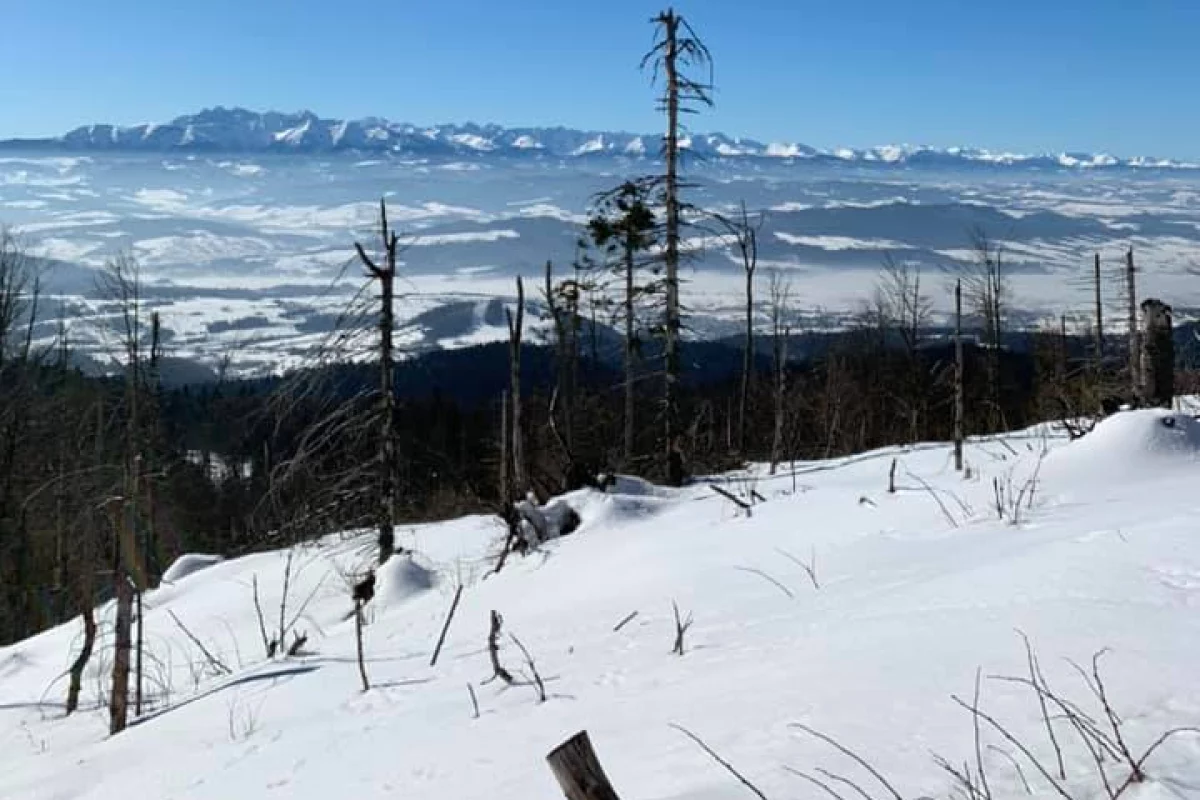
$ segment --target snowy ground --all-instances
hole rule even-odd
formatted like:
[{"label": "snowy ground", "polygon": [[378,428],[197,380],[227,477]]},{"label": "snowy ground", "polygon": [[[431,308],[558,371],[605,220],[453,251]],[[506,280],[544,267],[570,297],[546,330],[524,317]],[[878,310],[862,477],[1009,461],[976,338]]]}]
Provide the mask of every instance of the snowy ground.
[{"label": "snowy ground", "polygon": [[[528,800],[561,796],[543,756],[572,733],[587,728],[616,789],[628,800],[718,800],[751,794],[671,724],[691,729],[773,799],[821,797],[821,791],[787,771],[825,768],[847,774],[881,799],[887,794],[844,757],[795,726],[820,729],[869,758],[906,798],[950,796],[950,781],[931,759],[935,751],[957,765],[974,759],[971,718],[949,696],[970,698],[977,668],[985,675],[981,705],[1050,765],[1054,758],[1032,693],[985,676],[1024,674],[1023,630],[1038,651],[1047,679],[1062,694],[1091,708],[1092,696],[1066,659],[1084,663],[1107,646],[1102,669],[1132,747],[1143,748],[1168,727],[1200,724],[1200,530],[1200,424],[1188,416],[1149,411],[1120,414],[1069,445],[1052,427],[968,444],[969,478],[955,475],[948,445],[931,444],[791,467],[770,478],[760,469],[719,478],[730,492],[764,496],[750,517],[704,485],[674,492],[625,480],[612,495],[577,494],[583,528],[486,578],[501,532],[494,520],[478,517],[413,528],[402,539],[418,556],[396,559],[382,572],[366,635],[372,690],[359,690],[346,574],[369,563],[370,539],[352,537],[295,550],[287,616],[298,615],[310,643],[298,658],[266,660],[251,597],[256,578],[269,628],[276,626],[286,553],[266,553],[202,568],[147,595],[148,692],[154,710],[120,736],[107,738],[100,657],[84,682],[85,711],[63,719],[64,672],[80,630],[76,622],[0,651],[0,798],[21,798],[411,798]],[[1141,797],[1200,797],[1200,737],[1185,733],[1162,747],[1146,765],[1153,782],[1134,788]],[[491,684],[485,641],[492,608],[534,656],[550,697],[540,704],[532,687]],[[1105,797],[1089,755],[1065,723],[1056,722],[1073,798]],[[1026,795],[1012,764],[994,749],[983,749],[994,796]],[[430,669],[430,654],[458,580],[467,586],[440,662]],[[694,618],[683,658],[672,654],[672,603]],[[994,484],[1020,498],[1019,520],[997,519]],[[233,674],[218,675],[170,616],[189,628]],[[1030,764],[1022,764],[1036,797],[1058,796]],[[514,672],[524,671],[519,650],[507,641],[501,659]],[[481,716],[474,719],[468,685],[477,693]],[[1012,747],[987,730],[983,744]],[[885,491],[894,458],[897,492]]]}]

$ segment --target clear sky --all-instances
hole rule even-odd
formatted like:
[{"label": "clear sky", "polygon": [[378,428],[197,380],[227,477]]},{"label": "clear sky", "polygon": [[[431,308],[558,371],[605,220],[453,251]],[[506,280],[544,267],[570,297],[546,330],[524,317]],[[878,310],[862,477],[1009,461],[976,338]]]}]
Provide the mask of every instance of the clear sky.
[{"label": "clear sky", "polygon": [[[420,123],[472,121],[646,131],[658,130],[652,91],[637,65],[652,36],[648,20],[661,4],[635,0],[3,0],[0,18],[0,137],[50,135],[93,121],[128,123],[160,121],[215,105],[284,110],[310,109],[327,117],[379,116]],[[1104,150],[1118,154],[1200,158],[1200,0],[690,0],[676,4],[706,41],[716,60],[717,108],[692,121],[693,128],[829,147],[900,143],[981,146],[1019,151]]]}]

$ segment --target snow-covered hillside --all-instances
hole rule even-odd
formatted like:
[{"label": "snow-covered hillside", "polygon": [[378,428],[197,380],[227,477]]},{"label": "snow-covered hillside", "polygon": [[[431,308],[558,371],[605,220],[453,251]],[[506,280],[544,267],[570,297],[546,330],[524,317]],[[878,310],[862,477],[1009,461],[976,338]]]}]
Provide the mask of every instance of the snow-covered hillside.
[{"label": "snow-covered hillside", "polygon": [[[551,157],[654,156],[657,136],[637,133],[584,131],[562,127],[509,128],[493,124],[416,125],[372,117],[355,120],[326,119],[308,111],[289,113],[217,107],[164,122],[125,126],[101,123],[79,127],[61,136],[47,139],[0,141],[0,148],[51,148],[77,152],[86,151],[248,153],[321,153],[342,152],[387,153],[421,156],[490,154]],[[688,135],[680,146],[704,158],[735,159],[758,158],[878,165],[1016,167],[1043,169],[1077,168],[1194,169],[1200,165],[1174,160],[1141,156],[1122,158],[1105,153],[1059,153],[1021,154],[966,147],[943,148],[907,145],[822,149],[792,142],[764,142],[718,133]]]},{"label": "snow-covered hillside", "polygon": [[[954,473],[948,445],[930,444],[871,453],[836,461],[788,465],[773,477],[760,468],[717,478],[730,493],[765,497],[747,514],[703,484],[674,492],[623,479],[612,492],[570,495],[584,520],[581,529],[488,576],[503,531],[493,519],[475,517],[412,528],[401,539],[417,555],[394,559],[381,573],[365,636],[372,689],[360,692],[346,578],[370,564],[370,536],[349,537],[295,549],[286,616],[309,640],[298,657],[266,660],[252,600],[256,582],[269,628],[276,628],[287,552],[266,553],[205,566],[193,561],[146,598],[150,714],[116,738],[107,737],[102,694],[106,654],[95,660],[84,683],[85,711],[62,718],[63,674],[80,631],[75,623],[0,650],[0,798],[21,798],[410,798],[522,800],[561,797],[543,756],[577,730],[587,729],[620,796],[640,800],[715,800],[751,794],[672,724],[694,732],[772,799],[822,797],[821,791],[788,770],[840,772],[882,798],[888,793],[848,759],[798,726],[819,730],[869,759],[904,797],[950,797],[951,781],[931,757],[975,765],[971,716],[949,697],[971,698],[977,668],[984,676],[980,706],[1057,773],[1038,703],[1028,688],[986,676],[1027,674],[1020,631],[1028,636],[1055,691],[1103,719],[1087,686],[1066,659],[1085,665],[1103,647],[1102,675],[1131,747],[1139,752],[1170,727],[1200,724],[1200,531],[1200,424],[1185,414],[1141,410],[1112,417],[1083,439],[1070,444],[1051,427],[968,443],[968,478]],[[1145,764],[1151,782],[1132,789],[1141,798],[1200,797],[1200,737],[1180,733]],[[1014,747],[985,725],[980,751],[995,798],[1057,793]],[[539,704],[534,688],[494,683],[485,643],[492,609],[531,652],[550,696]],[[1052,722],[1063,751],[1066,793],[1077,799],[1105,797],[1092,757],[1065,720]],[[430,654],[458,581],[467,587],[438,665],[429,667]],[[673,604],[693,619],[683,656],[673,655]],[[517,647],[506,639],[500,658],[514,673],[529,672]],[[211,663],[175,622],[179,620],[229,672]],[[1104,766],[1120,786],[1125,774],[1109,759]],[[474,719],[468,685],[477,694],[480,716]],[[894,461],[896,492],[886,491]]]}]

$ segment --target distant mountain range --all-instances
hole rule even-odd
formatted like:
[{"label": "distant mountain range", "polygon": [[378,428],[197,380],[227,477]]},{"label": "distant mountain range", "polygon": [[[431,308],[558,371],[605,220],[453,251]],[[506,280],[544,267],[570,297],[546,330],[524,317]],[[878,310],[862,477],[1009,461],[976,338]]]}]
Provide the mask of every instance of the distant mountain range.
[{"label": "distant mountain range", "polygon": [[[564,128],[508,128],[492,124],[454,124],[422,126],[372,117],[355,120],[325,119],[307,111],[297,113],[257,112],[244,109],[216,107],[160,124],[145,124],[125,127],[108,124],[86,125],[54,138],[0,140],[0,149],[57,151],[257,153],[340,153],[385,154],[414,157],[465,157],[496,156],[568,159],[619,157],[653,158],[661,142],[657,134],[586,131]],[[1200,164],[1146,157],[1121,158],[1102,153],[1067,153],[1026,155],[969,148],[942,148],[902,145],[824,150],[797,143],[768,143],[716,133],[690,135],[682,143],[691,153],[711,159],[771,159],[777,161],[907,166],[1063,168],[1076,169],[1200,169]]]}]

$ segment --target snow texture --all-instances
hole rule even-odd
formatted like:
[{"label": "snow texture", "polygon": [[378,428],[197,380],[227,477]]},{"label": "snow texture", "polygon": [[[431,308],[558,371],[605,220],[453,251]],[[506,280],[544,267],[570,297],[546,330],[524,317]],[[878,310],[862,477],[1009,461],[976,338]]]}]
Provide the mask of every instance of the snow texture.
[{"label": "snow texture", "polygon": [[161,579],[163,583],[174,584],[200,571],[223,561],[223,557],[218,555],[200,554],[185,554],[176,559],[163,574]]},{"label": "snow texture", "polygon": [[[738,497],[763,496],[748,514],[703,483],[672,491],[622,477],[608,493],[581,490],[566,497],[583,524],[489,576],[506,531],[495,518],[479,516],[401,529],[397,539],[415,556],[397,556],[379,572],[378,596],[366,608],[365,643],[371,690],[359,691],[347,577],[371,567],[374,537],[365,531],[294,549],[285,613],[279,611],[287,552],[262,553],[217,563],[145,597],[148,714],[116,738],[107,736],[104,682],[111,657],[111,605],[101,608],[102,647],[85,675],[82,711],[63,717],[64,671],[80,642],[78,620],[0,650],[0,797],[10,800],[169,798],[192,800],[268,797],[326,800],[333,797],[519,800],[561,797],[543,757],[567,737],[586,728],[620,796],[648,800],[736,800],[750,795],[672,724],[688,727],[775,800],[819,798],[820,791],[788,771],[824,768],[869,782],[851,762],[795,726],[817,728],[870,759],[904,797],[951,797],[950,781],[930,757],[974,763],[971,719],[949,696],[971,696],[977,668],[983,675],[981,705],[1043,759],[1054,760],[1037,703],[1023,687],[986,677],[1025,674],[1025,655],[1017,629],[1027,634],[1053,687],[1094,711],[1088,689],[1065,659],[1085,664],[1101,648],[1108,690],[1133,748],[1140,751],[1168,727],[1200,724],[1200,535],[1200,440],[1194,419],[1157,410],[1120,413],[1074,443],[1053,426],[967,442],[968,477],[953,472],[950,446],[934,442],[827,461],[786,464],[772,477],[760,465],[710,479]],[[1200,738],[1185,733],[1156,751],[1130,800],[1200,798]],[[504,616],[501,662],[518,676],[529,671],[508,633],[526,645],[547,685],[545,704],[529,686],[493,683],[485,645],[492,609]],[[284,615],[309,637],[303,657],[266,659],[251,599],[256,581],[268,623]],[[1091,758],[1065,723],[1056,722],[1071,794],[1080,800],[1104,797]],[[1012,765],[989,746],[1006,743],[985,729],[982,753],[995,799],[1027,796]],[[1019,515],[999,518],[993,503],[997,486],[1025,487]],[[427,664],[458,584],[465,588],[437,667]],[[673,604],[694,617],[683,657],[673,655]],[[172,620],[174,614],[231,670],[230,675],[208,663]],[[1037,799],[1057,795],[1028,763],[1023,770]],[[892,460],[896,460],[896,493],[885,490]],[[478,696],[480,715],[474,718],[468,683]]]}]

